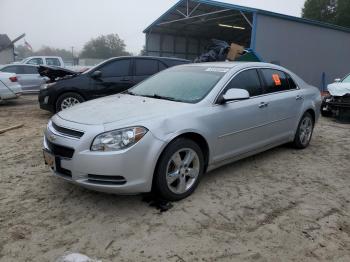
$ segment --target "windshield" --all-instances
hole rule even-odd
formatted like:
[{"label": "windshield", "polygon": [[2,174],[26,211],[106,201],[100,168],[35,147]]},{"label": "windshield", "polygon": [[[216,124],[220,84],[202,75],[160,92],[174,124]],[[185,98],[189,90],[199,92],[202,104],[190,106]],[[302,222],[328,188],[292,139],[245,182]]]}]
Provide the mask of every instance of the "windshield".
[{"label": "windshield", "polygon": [[348,76],[344,78],[342,82],[345,83],[350,83],[350,75],[348,75]]},{"label": "windshield", "polygon": [[176,101],[182,102],[193,103],[199,102],[201,100],[207,95],[218,82],[229,70],[229,68],[194,66],[182,66],[180,67],[175,67],[164,71],[152,77],[129,90],[129,93],[136,95]]}]

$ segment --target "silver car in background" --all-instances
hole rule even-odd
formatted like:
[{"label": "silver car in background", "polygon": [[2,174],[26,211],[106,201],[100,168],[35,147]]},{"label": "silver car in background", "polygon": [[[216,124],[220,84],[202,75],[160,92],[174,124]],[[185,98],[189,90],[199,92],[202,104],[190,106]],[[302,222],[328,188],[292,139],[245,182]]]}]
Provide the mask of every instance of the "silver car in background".
[{"label": "silver car in background", "polygon": [[19,85],[18,80],[16,74],[12,73],[6,73],[0,72],[0,101],[5,100],[15,99],[19,97],[22,93],[22,89],[20,83]]},{"label": "silver car in background", "polygon": [[40,76],[38,72],[38,66],[34,65],[25,65],[15,64],[11,64],[9,65],[5,65],[1,67],[0,68],[0,72],[2,72],[15,73],[18,79],[19,84],[22,86],[23,92],[24,93],[38,93],[42,84],[46,83],[47,78]]},{"label": "silver car in background", "polygon": [[125,93],[94,100],[63,111],[53,116],[47,127],[44,140],[44,158],[56,176],[90,189],[110,193],[131,194],[154,191],[167,200],[180,200],[190,195],[195,189],[204,173],[236,160],[244,158],[286,143],[291,143],[297,148],[305,148],[309,145],[315,124],[319,117],[321,98],[319,90],[307,84],[295,74],[279,66],[263,63],[223,63],[184,64],[164,71],[135,86]]}]

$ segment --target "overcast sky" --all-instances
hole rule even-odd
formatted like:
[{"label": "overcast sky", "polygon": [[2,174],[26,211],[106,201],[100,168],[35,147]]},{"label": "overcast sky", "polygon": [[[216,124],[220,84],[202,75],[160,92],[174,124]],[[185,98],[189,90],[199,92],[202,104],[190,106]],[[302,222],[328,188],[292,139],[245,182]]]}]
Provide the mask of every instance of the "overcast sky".
[{"label": "overcast sky", "polygon": [[[72,45],[76,51],[80,51],[85,43],[92,38],[102,34],[118,33],[121,38],[125,40],[127,46],[127,50],[136,53],[140,51],[145,42],[144,37],[143,30],[170,7],[178,1],[176,0],[0,0],[0,34],[6,33],[12,39],[23,33],[26,33],[26,40],[31,44],[34,49],[39,49],[42,45],[70,49]],[[263,9],[275,12],[296,16],[300,16],[302,7],[305,0],[221,0],[224,2]],[[23,44],[23,39],[17,43]]]}]

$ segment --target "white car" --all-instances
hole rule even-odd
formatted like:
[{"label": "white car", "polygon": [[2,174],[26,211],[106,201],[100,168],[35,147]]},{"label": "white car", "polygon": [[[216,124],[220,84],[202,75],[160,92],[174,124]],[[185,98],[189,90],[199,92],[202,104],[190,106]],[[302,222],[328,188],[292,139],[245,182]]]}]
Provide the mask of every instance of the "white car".
[{"label": "white car", "polygon": [[57,56],[33,56],[24,59],[20,62],[18,63],[21,64],[38,65],[51,66],[61,67],[65,67],[65,65],[62,58]]},{"label": "white car", "polygon": [[321,108],[321,114],[326,117],[334,116],[340,120],[341,117],[345,119],[350,118],[350,74],[342,79],[335,79],[335,83],[328,85],[329,96],[324,97]]},{"label": "white car", "polygon": [[12,73],[8,73],[0,72],[0,101],[5,100],[18,98],[22,93],[22,89],[21,86],[18,82],[18,80],[16,74]]}]

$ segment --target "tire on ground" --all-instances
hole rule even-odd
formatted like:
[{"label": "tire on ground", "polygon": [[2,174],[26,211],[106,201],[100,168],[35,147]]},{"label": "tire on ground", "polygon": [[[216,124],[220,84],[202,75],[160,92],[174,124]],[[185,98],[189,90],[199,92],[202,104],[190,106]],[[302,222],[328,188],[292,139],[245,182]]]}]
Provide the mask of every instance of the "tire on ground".
[{"label": "tire on ground", "polygon": [[[169,144],[162,154],[158,162],[155,172],[153,182],[153,186],[152,190],[155,194],[163,199],[171,201],[178,201],[187,197],[193,193],[198,185],[203,174],[205,165],[203,153],[201,149],[198,144],[193,141],[189,139],[183,138],[178,138]],[[185,148],[189,148],[196,152],[199,160],[199,173],[192,187],[188,189],[185,193],[181,194],[177,194],[171,191],[168,186],[167,181],[167,167],[170,160],[173,155],[178,151]]]},{"label": "tire on ground", "polygon": [[56,112],[58,112],[62,110],[61,107],[62,102],[66,99],[70,97],[77,99],[79,102],[80,103],[84,102],[85,100],[80,94],[73,92],[67,92],[69,93],[65,93],[59,96],[56,102],[56,107],[55,105]]},{"label": "tire on ground", "polygon": [[[312,138],[314,127],[315,122],[314,121],[313,117],[310,112],[306,112],[301,119],[298,125],[294,140],[292,143],[293,147],[297,148],[298,149],[304,149],[309,146],[309,144]],[[308,140],[306,144],[304,144],[302,143],[300,135],[302,131],[301,128],[301,126],[305,118],[310,118],[311,120],[312,126],[310,139]]]}]

